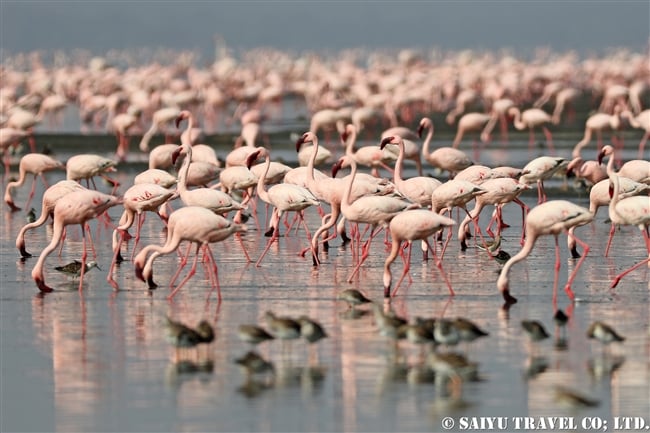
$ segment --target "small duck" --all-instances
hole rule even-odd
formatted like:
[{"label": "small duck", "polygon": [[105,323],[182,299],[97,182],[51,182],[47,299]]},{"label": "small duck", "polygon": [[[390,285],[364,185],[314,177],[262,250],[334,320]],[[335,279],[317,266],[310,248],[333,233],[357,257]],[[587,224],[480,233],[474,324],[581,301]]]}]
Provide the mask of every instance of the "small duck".
[{"label": "small duck", "polygon": [[498,264],[503,265],[509,260],[510,260],[511,256],[509,253],[503,250],[500,250],[497,254],[493,255],[493,257],[497,262]]},{"label": "small duck", "polygon": [[[77,278],[81,275],[82,265],[81,261],[76,260],[63,266],[58,266],[54,268],[55,270],[73,277],[73,278]],[[92,268],[96,268],[101,270],[98,265],[96,261],[87,261],[85,267],[84,273],[89,272]]]},{"label": "small duck", "polygon": [[250,324],[243,324],[238,327],[238,335],[239,339],[254,346],[266,341],[273,340],[275,337],[259,326]]},{"label": "small duck", "polygon": [[595,407],[599,405],[599,401],[591,399],[581,395],[574,391],[563,387],[555,387],[555,394],[554,398],[556,403],[575,409],[586,408],[591,407]]},{"label": "small duck", "polygon": [[488,251],[489,253],[493,253],[500,249],[501,242],[501,235],[499,234],[498,233],[494,239],[490,241],[488,240],[483,243],[477,242],[477,248],[483,251]]},{"label": "small duck", "polygon": [[328,336],[322,326],[317,322],[302,314],[297,320],[300,325],[300,334],[307,342],[311,344],[315,343]]},{"label": "small duck", "polygon": [[522,320],[521,323],[522,327],[525,331],[529,337],[531,341],[535,342],[543,340],[550,336],[544,327],[540,322],[533,320]]},{"label": "small duck", "polygon": [[623,342],[625,338],[617,333],[613,328],[606,324],[600,321],[596,321],[589,326],[587,333],[587,337],[591,339],[595,339],[599,341],[606,346],[613,342]]},{"label": "small duck", "polygon": [[178,321],[173,320],[167,316],[166,319],[167,339],[175,348],[175,353],[174,362],[178,362],[180,351],[194,348],[199,344],[203,342],[203,337],[195,330]]},{"label": "small duck", "polygon": [[367,304],[373,302],[369,299],[362,293],[358,290],[354,289],[347,289],[337,294],[337,299],[347,302],[349,307],[354,308],[359,305]]},{"label": "small duck", "polygon": [[455,321],[440,318],[435,321],[433,332],[435,340],[438,344],[443,344],[447,346],[454,346],[458,344],[461,338],[458,329],[455,325]]},{"label": "small duck", "polygon": [[479,338],[484,337],[490,334],[480,328],[476,324],[465,318],[461,317],[457,317],[453,322],[454,326],[458,332],[461,341],[467,342],[471,342]]}]

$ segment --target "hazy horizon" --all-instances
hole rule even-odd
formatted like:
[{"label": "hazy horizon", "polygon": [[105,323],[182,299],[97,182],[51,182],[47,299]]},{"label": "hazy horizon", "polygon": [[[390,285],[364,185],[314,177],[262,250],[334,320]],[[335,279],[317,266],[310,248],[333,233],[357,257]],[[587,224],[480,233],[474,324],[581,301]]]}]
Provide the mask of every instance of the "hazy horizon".
[{"label": "hazy horizon", "polygon": [[620,48],[647,53],[650,34],[650,1],[576,1],[558,2],[524,1],[517,2],[497,1],[366,2],[312,1],[299,2],[281,1],[258,2],[232,1],[185,2],[139,1],[134,2],[12,1],[3,0],[0,4],[0,47],[4,56],[36,51],[51,53],[55,51],[87,50],[98,56],[112,50],[165,49],[179,51],[190,50],[209,60],[215,56],[215,35],[220,36],[235,54],[254,48],[265,47],[294,52],[321,51],[338,51],[351,48],[386,49],[414,48],[424,50],[435,48],[445,51],[466,50],[494,51],[507,50],[519,55],[527,55],[539,48],[547,48],[555,52],[574,51],[581,55],[597,55]]}]

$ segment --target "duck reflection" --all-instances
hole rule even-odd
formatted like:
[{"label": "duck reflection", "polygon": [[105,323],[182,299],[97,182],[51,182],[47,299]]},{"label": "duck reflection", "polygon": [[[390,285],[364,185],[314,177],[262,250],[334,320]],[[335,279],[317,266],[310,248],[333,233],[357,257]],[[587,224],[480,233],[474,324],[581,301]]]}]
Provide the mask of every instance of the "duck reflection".
[{"label": "duck reflection", "polygon": [[625,363],[625,357],[618,355],[613,355],[611,356],[599,356],[592,358],[587,361],[587,369],[590,375],[595,379],[609,378]]},{"label": "duck reflection", "polygon": [[210,360],[199,362],[195,362],[191,360],[184,359],[178,361],[169,363],[165,372],[165,382],[168,388],[177,391],[181,388],[183,384],[189,382],[197,380],[203,384],[207,384],[212,381],[214,369],[214,362]]}]

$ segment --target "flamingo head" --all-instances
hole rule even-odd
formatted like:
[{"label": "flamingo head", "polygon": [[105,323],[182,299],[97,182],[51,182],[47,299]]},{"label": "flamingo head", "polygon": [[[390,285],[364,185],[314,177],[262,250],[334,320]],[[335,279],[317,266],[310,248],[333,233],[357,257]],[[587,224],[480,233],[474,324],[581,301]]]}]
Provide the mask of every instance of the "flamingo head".
[{"label": "flamingo head", "polygon": [[380,149],[384,149],[387,144],[391,144],[398,145],[402,140],[403,139],[399,136],[395,135],[396,136],[392,136],[386,137],[381,141],[380,145]]},{"label": "flamingo head", "polygon": [[305,132],[301,137],[300,136],[296,142],[296,151],[299,152],[302,145],[303,144],[307,142],[313,142],[314,138],[314,134],[310,132]]},{"label": "flamingo head", "polygon": [[175,120],[175,124],[176,128],[179,128],[179,126],[182,120],[187,119],[190,117],[191,113],[187,110],[182,110],[176,118]]},{"label": "flamingo head", "polygon": [[171,156],[172,164],[173,165],[175,165],[178,159],[183,151],[184,150],[182,145],[180,145],[173,151]]},{"label": "flamingo head", "polygon": [[344,129],[341,133],[340,136],[342,143],[345,143],[352,134],[356,132],[356,127],[352,124],[347,124]]},{"label": "flamingo head", "polygon": [[336,176],[338,172],[343,166],[346,159],[345,157],[341,157],[332,167],[331,173],[333,178],[336,177]]},{"label": "flamingo head", "polygon": [[260,156],[262,152],[262,150],[256,150],[249,155],[246,160],[246,166],[249,170],[253,164]]},{"label": "flamingo head", "polygon": [[417,132],[419,138],[422,138],[422,134],[425,128],[432,126],[432,121],[428,118],[424,117],[426,118],[421,119]]},{"label": "flamingo head", "polygon": [[613,152],[613,148],[611,145],[607,145],[602,148],[602,149],[598,155],[598,163],[601,164],[605,156],[611,155]]},{"label": "flamingo head", "polygon": [[614,185],[612,181],[610,180],[609,184],[608,193],[610,200],[613,198],[614,194]]}]

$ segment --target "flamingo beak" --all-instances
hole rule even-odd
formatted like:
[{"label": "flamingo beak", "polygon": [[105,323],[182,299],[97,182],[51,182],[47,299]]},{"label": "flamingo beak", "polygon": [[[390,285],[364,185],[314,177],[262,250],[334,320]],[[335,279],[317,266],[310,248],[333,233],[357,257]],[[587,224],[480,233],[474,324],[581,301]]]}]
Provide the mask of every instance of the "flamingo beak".
[{"label": "flamingo beak", "polygon": [[340,138],[342,142],[346,142],[349,136],[349,135],[346,130],[340,134]]},{"label": "flamingo beak", "polygon": [[602,164],[605,154],[603,151],[599,152],[597,159],[600,166],[601,163]]},{"label": "flamingo beak", "polygon": [[424,129],[424,125],[421,124],[418,128],[417,133],[419,138],[422,138],[422,133]]},{"label": "flamingo beak", "polygon": [[246,166],[250,171],[250,169],[253,164],[258,158],[261,151],[260,152],[259,150],[252,153],[247,157],[246,162]]},{"label": "flamingo beak", "polygon": [[301,147],[304,142],[305,144],[305,135],[302,135],[296,142],[296,151],[299,152]]},{"label": "flamingo beak", "polygon": [[171,156],[172,160],[172,165],[175,165],[177,160],[180,155],[180,154],[182,151],[182,146],[180,146],[176,149],[175,149]]},{"label": "flamingo beak", "polygon": [[392,136],[390,136],[383,139],[382,140],[380,145],[380,149],[383,150],[386,145],[390,143],[393,139],[394,137]]},{"label": "flamingo beak", "polygon": [[338,172],[342,167],[343,163],[343,159],[341,158],[332,166],[332,170],[331,171],[333,179],[335,176],[336,178],[336,176]]}]

